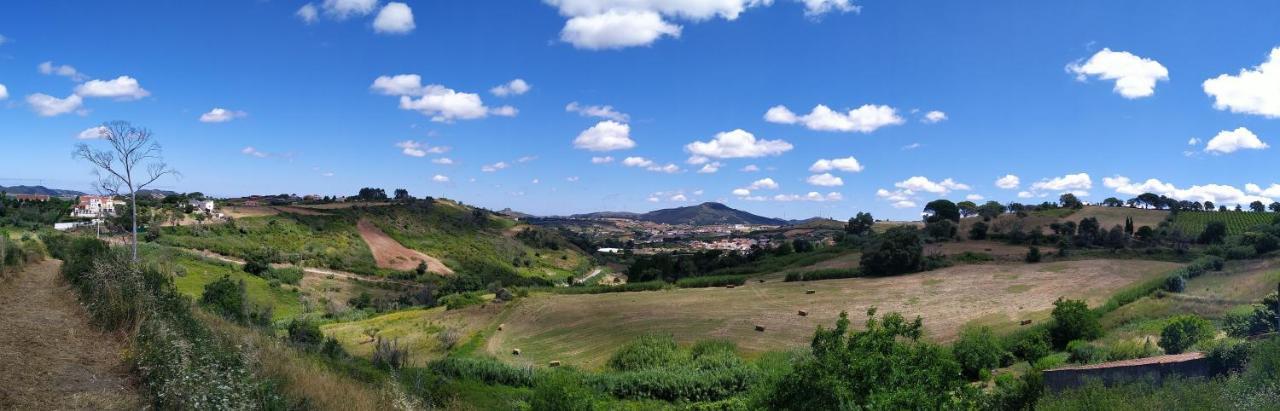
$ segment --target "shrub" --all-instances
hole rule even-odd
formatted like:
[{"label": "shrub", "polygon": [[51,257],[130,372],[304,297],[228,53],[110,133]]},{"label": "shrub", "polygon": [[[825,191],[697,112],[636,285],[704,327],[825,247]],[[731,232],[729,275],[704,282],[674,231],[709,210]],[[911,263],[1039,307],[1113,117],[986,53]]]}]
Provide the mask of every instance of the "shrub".
[{"label": "shrub", "polygon": [[720,275],[718,276],[710,276],[688,277],[682,278],[676,281],[675,285],[680,288],[693,288],[716,287],[721,287],[731,285],[744,285],[748,277],[747,275]]},{"label": "shrub", "polygon": [[427,366],[431,373],[460,379],[469,379],[479,381],[491,385],[504,385],[522,387],[530,387],[534,385],[536,380],[535,371],[531,368],[518,368],[490,358],[483,358],[452,356],[431,363]]},{"label": "shrub", "polygon": [[1087,340],[1095,339],[1101,336],[1102,330],[1097,315],[1088,308],[1086,302],[1082,300],[1065,300],[1060,298],[1054,303],[1055,307],[1052,312],[1053,322],[1049,331],[1053,343],[1055,347],[1065,348],[1070,341],[1082,339]]},{"label": "shrub", "polygon": [[1011,345],[1011,351],[1016,357],[1033,363],[1037,360],[1049,354],[1052,350],[1051,339],[1048,331],[1044,329],[1038,329],[1030,332],[1022,336]]},{"label": "shrub", "polygon": [[259,276],[271,270],[270,264],[271,260],[268,253],[264,252],[255,252],[246,256],[243,270],[247,273]]},{"label": "shrub", "polygon": [[986,240],[989,227],[987,223],[981,222],[975,222],[972,226],[968,233],[969,239],[974,240]]},{"label": "shrub", "polygon": [[1170,323],[1163,328],[1159,344],[1168,354],[1179,354],[1198,343],[1213,337],[1214,331],[1213,325],[1209,321],[1194,315],[1182,315],[1173,319]]},{"label": "shrub", "polygon": [[310,348],[319,346],[324,342],[325,338],[318,325],[309,321],[295,319],[287,325],[288,340],[295,344]]},{"label": "shrub", "polygon": [[375,346],[371,361],[375,367],[390,370],[398,370],[404,367],[408,361],[408,353],[407,349],[400,347],[397,340],[388,341],[379,337],[375,341]]},{"label": "shrub", "polygon": [[457,330],[453,328],[446,328],[437,333],[437,340],[443,350],[447,351],[455,347],[461,338],[461,333]]},{"label": "shrub", "polygon": [[1207,357],[1209,361],[1210,370],[1213,375],[1220,375],[1242,371],[1248,362],[1249,357],[1250,345],[1244,341],[1236,339],[1229,338],[1216,341],[1209,347]]},{"label": "shrub", "polygon": [[265,278],[287,284],[298,285],[304,276],[304,272],[301,268],[293,267],[286,267],[284,268],[273,268],[259,274],[264,278]]},{"label": "shrub", "polygon": [[540,378],[534,388],[529,400],[530,408],[536,410],[563,411],[585,411],[595,409],[594,405],[597,400],[597,394],[584,384],[580,376],[575,373],[565,370],[558,370],[547,373],[544,378]]},{"label": "shrub", "polygon": [[1039,248],[1034,246],[1029,248],[1024,258],[1027,263],[1037,263],[1042,260],[1042,256]]},{"label": "shrub", "polygon": [[951,257],[953,261],[964,263],[978,263],[994,261],[995,258],[991,255],[986,253],[966,251],[962,253]]},{"label": "shrub", "polygon": [[1257,251],[1254,247],[1245,245],[1241,245],[1237,246],[1233,246],[1226,249],[1226,258],[1232,260],[1249,259],[1257,256]]},{"label": "shrub", "polygon": [[1187,282],[1186,278],[1180,275],[1168,276],[1165,282],[1163,289],[1170,292],[1179,293],[1183,292],[1186,288]]},{"label": "shrub", "polygon": [[466,292],[447,295],[439,299],[439,304],[446,306],[447,310],[452,310],[464,308],[468,306],[482,304],[484,301],[478,292]]},{"label": "shrub", "polygon": [[962,329],[957,340],[953,345],[952,351],[956,360],[959,364],[964,375],[971,380],[977,379],[982,372],[999,367],[1006,354],[1005,350],[1000,345],[991,329],[987,327],[967,327]]},{"label": "shrub", "polygon": [[611,369],[622,371],[634,371],[669,366],[679,360],[679,353],[673,336],[669,334],[645,334],[619,349],[610,359],[608,363]]},{"label": "shrub", "polygon": [[232,280],[227,275],[208,284],[204,288],[200,301],[202,305],[206,306],[209,310],[226,318],[239,322],[244,322],[248,317],[248,311],[246,303],[246,292],[244,283]]},{"label": "shrub", "polygon": [[1068,361],[1075,363],[1087,364],[1107,361],[1107,355],[1106,351],[1086,341],[1078,340],[1074,340],[1067,344],[1066,349],[1069,355]]},{"label": "shrub", "polygon": [[1145,339],[1141,342],[1132,339],[1128,339],[1114,342],[1106,351],[1106,361],[1118,361],[1155,356],[1161,354],[1160,349],[1148,339]]}]

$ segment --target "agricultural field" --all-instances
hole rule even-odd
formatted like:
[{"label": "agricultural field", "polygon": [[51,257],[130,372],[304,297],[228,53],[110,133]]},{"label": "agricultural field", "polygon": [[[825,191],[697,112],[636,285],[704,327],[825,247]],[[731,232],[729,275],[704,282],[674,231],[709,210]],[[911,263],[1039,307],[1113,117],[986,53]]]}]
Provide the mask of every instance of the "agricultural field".
[{"label": "agricultural field", "polygon": [[204,258],[179,250],[161,247],[149,246],[141,249],[145,257],[153,261],[158,261],[170,271],[175,273],[174,284],[180,292],[196,300],[200,298],[206,285],[224,277],[244,282],[248,301],[256,307],[271,307],[273,321],[283,321],[300,316],[306,312],[299,291],[288,286],[272,286],[267,279],[246,273],[234,264]]},{"label": "agricultural field", "polygon": [[456,310],[448,310],[444,307],[424,309],[410,309],[381,315],[364,320],[323,325],[321,330],[328,336],[337,339],[348,353],[362,357],[370,356],[374,348],[374,336],[394,341],[411,352],[413,362],[419,365],[442,356],[455,346],[466,342],[490,327],[497,327],[493,323],[503,312],[503,304],[489,304],[482,306],[474,306]]},{"label": "agricultural field", "polygon": [[[599,368],[616,347],[646,332],[672,333],[682,345],[706,338],[730,339],[747,355],[806,346],[817,325],[830,325],[841,311],[849,311],[856,325],[868,307],[876,307],[882,312],[897,311],[909,316],[923,316],[930,340],[945,342],[954,338],[961,326],[974,321],[996,326],[1026,319],[1043,321],[1057,297],[1082,298],[1096,305],[1129,284],[1160,276],[1180,265],[1172,263],[1132,260],[1083,260],[1031,265],[964,265],[928,272],[894,277],[795,282],[766,281],[735,288],[682,289],[663,291],[580,295],[536,295],[517,302],[505,320],[505,328],[488,338],[486,349],[491,354],[517,364],[540,365],[555,360],[588,368]],[[524,353],[517,359],[508,354],[518,347]],[[763,332],[754,331],[757,325],[765,327]],[[797,315],[801,309],[809,315]]]},{"label": "agricultural field", "polygon": [[1258,225],[1270,224],[1279,214],[1273,213],[1265,213],[1241,211],[1213,212],[1183,212],[1177,213],[1172,225],[1189,235],[1196,236],[1211,222],[1220,221],[1225,223],[1229,234],[1236,234]]},{"label": "agricultural field", "polygon": [[1123,227],[1126,218],[1132,218],[1135,229],[1144,226],[1148,226],[1155,229],[1171,215],[1169,211],[1123,207],[1086,206],[1082,209],[1062,219],[1062,221],[1072,221],[1078,224],[1082,220],[1086,218],[1097,218],[1100,228],[1109,229],[1117,225]]}]

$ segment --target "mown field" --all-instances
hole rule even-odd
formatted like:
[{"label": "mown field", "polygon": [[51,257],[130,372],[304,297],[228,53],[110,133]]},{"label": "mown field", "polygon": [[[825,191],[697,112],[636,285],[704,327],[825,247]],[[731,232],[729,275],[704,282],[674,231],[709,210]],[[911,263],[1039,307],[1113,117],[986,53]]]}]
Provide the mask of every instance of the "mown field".
[{"label": "mown field", "polygon": [[[964,323],[977,322],[993,325],[1009,324],[1023,319],[1044,320],[1057,297],[1084,298],[1092,304],[1100,304],[1116,290],[1136,282],[1159,276],[1179,266],[1173,263],[1132,260],[1084,260],[1031,265],[966,265],[904,276],[800,282],[771,281],[734,288],[679,289],[664,291],[582,295],[538,295],[519,301],[505,320],[505,330],[494,333],[487,342],[487,352],[517,364],[543,365],[553,360],[595,369],[620,345],[646,332],[672,333],[683,344],[706,338],[730,339],[747,354],[804,347],[818,325],[830,325],[842,310],[859,319],[869,307],[925,317],[929,340],[950,341]],[[508,354],[516,347],[524,352],[517,358]],[[798,310],[807,310],[808,316],[797,316]],[[754,330],[757,325],[766,327],[764,333]]]},{"label": "mown field", "polygon": [[1194,236],[1202,232],[1210,222],[1219,221],[1225,223],[1229,234],[1236,234],[1258,225],[1270,224],[1277,217],[1277,213],[1265,213],[1241,211],[1228,211],[1226,212],[1179,212],[1173,220],[1173,226],[1180,229],[1186,234]]}]

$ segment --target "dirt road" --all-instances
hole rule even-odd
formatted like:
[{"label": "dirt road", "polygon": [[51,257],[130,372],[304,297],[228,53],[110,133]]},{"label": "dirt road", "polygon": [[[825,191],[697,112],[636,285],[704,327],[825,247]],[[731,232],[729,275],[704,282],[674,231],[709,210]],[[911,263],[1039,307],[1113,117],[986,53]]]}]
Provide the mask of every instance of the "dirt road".
[{"label": "dirt road", "polygon": [[120,336],[104,333],[91,326],[84,308],[79,305],[73,291],[63,282],[59,273],[60,261],[50,260],[31,266],[23,272],[0,281],[0,371],[0,409],[139,409],[142,403],[129,380],[128,367],[123,358],[125,345]]}]

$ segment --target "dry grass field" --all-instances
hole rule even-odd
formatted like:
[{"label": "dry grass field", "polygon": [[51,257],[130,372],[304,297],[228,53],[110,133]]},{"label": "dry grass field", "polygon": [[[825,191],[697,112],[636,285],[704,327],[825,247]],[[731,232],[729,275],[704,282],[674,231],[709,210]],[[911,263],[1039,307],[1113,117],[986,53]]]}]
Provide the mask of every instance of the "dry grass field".
[{"label": "dry grass field", "polygon": [[1126,218],[1133,218],[1135,229],[1142,226],[1148,226],[1155,228],[1170,215],[1169,211],[1118,207],[1089,206],[1063,219],[1065,221],[1072,221],[1078,223],[1081,219],[1092,217],[1098,220],[1102,228],[1109,229],[1117,225],[1123,226]]},{"label": "dry grass field", "polygon": [[325,334],[338,340],[346,351],[353,355],[368,358],[372,354],[374,347],[372,335],[394,341],[409,350],[412,363],[420,365],[444,355],[447,351],[440,338],[440,333],[453,332],[457,335],[456,343],[461,344],[488,327],[503,313],[504,304],[490,303],[482,306],[473,306],[456,310],[446,310],[444,306],[427,309],[413,309],[386,314],[360,321],[331,324],[322,326],[322,330]]},{"label": "dry grass field", "polygon": [[[908,316],[923,316],[929,340],[950,341],[964,324],[977,320],[995,325],[1030,319],[1038,322],[1046,317],[1057,297],[1084,298],[1096,306],[1117,290],[1135,282],[1161,275],[1179,266],[1173,263],[1130,260],[1083,260],[1030,265],[1022,264],[965,265],[925,273],[885,278],[865,278],[787,283],[774,280],[733,288],[680,289],[665,291],[584,295],[537,295],[520,301],[505,318],[505,328],[488,339],[486,349],[499,358],[518,364],[543,365],[552,360],[589,368],[599,368],[617,347],[646,332],[672,333],[683,345],[707,338],[732,340],[747,354],[801,347],[808,343],[817,325],[831,326],[841,310],[849,312],[854,323],[861,324],[866,309],[875,305],[882,313],[896,311]],[[517,358],[508,354],[516,347],[524,352]],[[798,310],[808,310],[808,316],[797,316]],[[764,332],[754,331],[757,325],[766,327]]]}]

